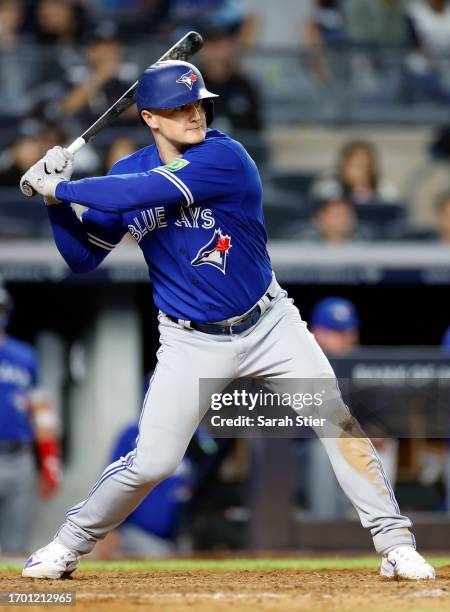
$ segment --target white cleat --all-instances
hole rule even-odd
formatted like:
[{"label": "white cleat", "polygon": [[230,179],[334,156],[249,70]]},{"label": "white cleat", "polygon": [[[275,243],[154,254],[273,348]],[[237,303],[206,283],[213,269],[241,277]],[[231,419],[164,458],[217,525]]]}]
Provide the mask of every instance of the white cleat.
[{"label": "white cleat", "polygon": [[56,541],[52,542],[32,554],[26,562],[22,574],[23,577],[32,578],[38,578],[59,579],[72,573],[76,568],[79,562],[80,557],[75,553],[65,546]]},{"label": "white cleat", "polygon": [[390,551],[382,557],[380,572],[381,576],[389,578],[412,580],[435,580],[435,569],[411,546],[400,546]]}]

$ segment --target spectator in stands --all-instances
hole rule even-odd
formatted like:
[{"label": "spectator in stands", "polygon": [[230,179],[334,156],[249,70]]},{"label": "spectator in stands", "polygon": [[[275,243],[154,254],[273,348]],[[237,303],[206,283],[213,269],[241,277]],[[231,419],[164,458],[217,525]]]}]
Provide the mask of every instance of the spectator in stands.
[{"label": "spectator in stands", "polygon": [[450,191],[446,191],[437,198],[436,205],[437,231],[437,238],[446,244],[450,246]]},{"label": "spectator in stands", "polygon": [[81,41],[83,25],[82,14],[79,4],[77,7],[71,0],[39,0],[36,9],[37,33],[37,38],[40,43],[62,46],[71,46]]},{"label": "spectator in stands", "polygon": [[215,112],[215,127],[226,131],[235,130],[248,130],[256,132],[260,131],[262,127],[262,114],[261,101],[255,84],[251,82],[240,70],[236,61],[236,38],[223,29],[209,30],[206,35],[202,55],[202,73],[208,86],[221,96],[216,99],[214,104]]},{"label": "spectator in stands", "polygon": [[[87,62],[87,67],[80,66],[76,79],[76,83],[60,101],[59,108],[63,115],[77,117],[86,125],[92,122],[116,100],[120,97],[138,75],[137,67],[123,62],[123,47],[116,35],[116,30],[113,24],[106,23],[100,25],[94,32],[90,41],[85,48],[85,55]],[[135,110],[130,110],[120,119],[122,123],[132,119],[134,122],[136,114]]]},{"label": "spectator in stands", "polygon": [[343,16],[347,41],[351,43],[383,45],[401,45],[407,42],[407,23],[404,10],[409,0],[341,0],[340,5]]},{"label": "spectator in stands", "polygon": [[450,83],[449,79],[450,55],[450,3],[446,0],[413,0],[407,5],[406,10],[410,31],[411,43],[416,50],[407,58],[407,67],[411,76],[413,88],[412,94],[449,104],[450,98]]},{"label": "spectator in stands", "polygon": [[320,34],[321,38],[326,46],[333,46],[341,43],[345,41],[346,34],[344,28],[344,21],[342,15],[341,0],[315,0],[315,7],[313,15],[313,20],[316,24]]},{"label": "spectator in stands", "polygon": [[24,5],[22,0],[0,0],[0,81],[3,85],[0,89],[0,115],[9,117],[25,115],[29,109],[29,101],[27,92],[36,82],[36,58],[27,47],[28,40],[21,32],[21,27],[24,20]]},{"label": "spectator in stands", "polygon": [[307,63],[313,75],[320,81],[325,83],[331,80],[331,72],[334,65],[332,56],[325,54],[325,47],[333,47],[344,42],[345,38],[344,25],[339,0],[316,0],[311,6],[309,16],[303,20],[301,40],[303,49],[312,54],[307,59]]},{"label": "spectator in stands", "polygon": [[36,50],[39,61],[39,84],[32,93],[32,113],[37,117],[43,117],[55,119],[59,116],[56,102],[68,89],[83,58],[80,46],[81,36],[85,30],[80,7],[70,0],[39,0],[36,6],[35,13],[36,24],[34,28],[35,38],[40,45]]},{"label": "spectator in stands", "polygon": [[332,193],[329,198],[318,199],[315,204],[315,208],[312,220],[307,226],[302,228],[296,237],[301,240],[318,242],[336,243],[336,244],[349,242],[370,240],[375,238],[375,234],[371,227],[364,224],[358,223],[355,207],[338,191],[333,197]]},{"label": "spectator in stands", "polygon": [[241,29],[244,25],[247,17],[242,0],[167,0],[168,10],[166,20],[175,36],[180,35],[191,29],[197,29],[206,34],[210,28],[225,30],[228,34],[235,35],[239,34]]},{"label": "spectator in stands", "polygon": [[17,187],[23,174],[35,163],[39,160],[46,149],[43,149],[41,141],[36,136],[22,136],[8,148],[5,149],[0,155],[0,186],[4,186]]},{"label": "spectator in stands", "polygon": [[110,169],[118,160],[135,152],[139,147],[136,141],[128,137],[122,136],[114,139],[109,146],[105,156],[104,173],[106,174]]},{"label": "spectator in stands", "polygon": [[299,45],[304,43],[304,24],[311,18],[314,8],[314,0],[283,0],[282,5],[272,0],[244,0],[247,15],[253,15],[253,43],[264,48],[277,48],[296,49]]},{"label": "spectator in stands", "polygon": [[[319,301],[312,309],[309,321],[309,327],[319,345],[330,358],[348,355],[359,346],[360,340],[359,328],[360,323],[356,308],[352,302],[342,297],[330,296]],[[342,493],[320,440],[316,439],[310,439],[309,447],[310,483],[309,487],[310,509],[314,517],[329,520],[342,518],[354,513],[348,500]],[[381,458],[390,482],[394,483],[396,478],[397,466],[398,440],[386,438],[372,438],[372,442]]]},{"label": "spectator in stands", "polygon": [[86,12],[92,22],[99,23],[105,21],[113,21],[118,29],[119,37],[122,42],[129,42],[135,43],[145,36],[147,41],[150,35],[153,37],[161,34],[167,21],[167,16],[170,3],[164,0],[82,0],[85,6]]},{"label": "spectator in stands", "polygon": [[397,188],[388,180],[381,176],[376,150],[371,143],[364,141],[352,141],[345,144],[340,153],[336,171],[334,176],[327,173],[316,181],[312,187],[312,196],[316,198],[328,198],[340,188],[345,198],[355,205],[386,203],[397,203],[399,195]]}]

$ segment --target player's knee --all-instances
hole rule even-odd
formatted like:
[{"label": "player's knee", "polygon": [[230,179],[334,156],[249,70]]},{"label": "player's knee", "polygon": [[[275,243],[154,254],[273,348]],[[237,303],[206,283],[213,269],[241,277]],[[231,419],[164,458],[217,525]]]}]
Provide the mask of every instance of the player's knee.
[{"label": "player's knee", "polygon": [[150,458],[147,457],[140,461],[136,464],[138,479],[141,484],[145,484],[157,481],[160,481],[172,475],[176,470],[181,461],[182,457],[180,457],[174,453],[162,453],[157,456]]}]

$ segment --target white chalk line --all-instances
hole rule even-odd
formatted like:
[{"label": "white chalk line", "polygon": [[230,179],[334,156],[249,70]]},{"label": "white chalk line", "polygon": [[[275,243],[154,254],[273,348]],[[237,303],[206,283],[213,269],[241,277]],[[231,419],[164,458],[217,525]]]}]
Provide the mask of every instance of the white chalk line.
[{"label": "white chalk line", "polygon": [[83,592],[82,593],[76,592],[76,600],[97,599],[111,599],[131,600],[171,599],[179,599],[183,598],[196,599],[209,599],[213,600],[230,599],[259,599],[263,598],[268,599],[291,599],[292,595],[267,592],[247,593],[226,593],[222,592],[208,593],[173,592],[157,593],[141,593],[137,594],[117,593],[109,592],[111,593]]}]

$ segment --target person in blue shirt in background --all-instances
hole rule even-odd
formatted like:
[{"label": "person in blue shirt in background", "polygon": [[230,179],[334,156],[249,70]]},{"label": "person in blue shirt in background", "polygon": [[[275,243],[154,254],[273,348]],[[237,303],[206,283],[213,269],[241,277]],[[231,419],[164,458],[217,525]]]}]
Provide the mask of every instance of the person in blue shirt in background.
[{"label": "person in blue shirt in background", "polygon": [[34,348],[6,334],[6,330],[13,307],[12,300],[7,290],[0,285],[0,552],[7,554],[17,554],[26,552],[33,521],[33,503],[37,494],[36,481],[35,450],[38,458],[40,474],[39,489],[41,496],[46,499],[50,498],[58,489],[61,477],[61,467],[60,450],[57,434],[57,419],[47,393],[38,387],[38,361]]}]

